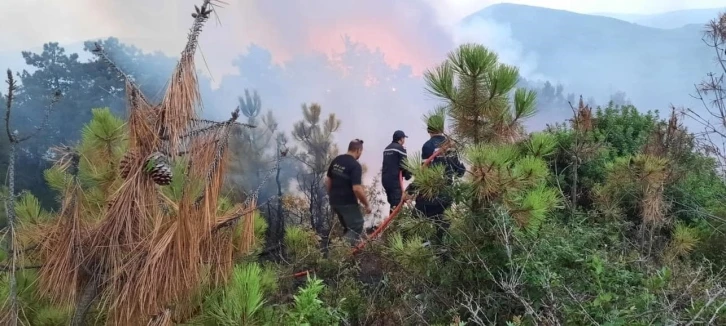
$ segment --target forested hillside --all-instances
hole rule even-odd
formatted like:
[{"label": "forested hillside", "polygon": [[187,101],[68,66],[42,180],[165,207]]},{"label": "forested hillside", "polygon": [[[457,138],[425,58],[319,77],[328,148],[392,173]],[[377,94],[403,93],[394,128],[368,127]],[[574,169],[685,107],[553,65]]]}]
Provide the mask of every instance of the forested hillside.
[{"label": "forested hillside", "polygon": [[[113,38],[84,44],[93,59],[86,61],[50,42],[41,53],[22,53],[34,71],[7,72],[3,98],[6,112],[0,147],[5,175],[2,249],[0,253],[0,322],[4,325],[682,325],[726,324],[725,219],[724,143],[726,54],[726,14],[713,18],[704,37],[712,42],[711,73],[695,79],[705,107],[682,111],[662,106],[661,114],[638,110],[623,99],[600,106],[570,95],[571,108],[561,88],[548,83],[537,89],[522,81],[518,67],[502,63],[497,53],[479,43],[461,44],[401,93],[426,92],[436,99],[427,115],[410,117],[411,126],[446,139],[428,160],[412,145],[403,167],[413,175],[406,196],[390,216],[377,175],[379,167],[363,165],[366,197],[373,203],[366,221],[380,221],[353,246],[342,240],[343,227],[331,208],[325,182],[332,159],[346,152],[343,130],[353,125],[370,130],[381,126],[341,118],[341,108],[323,105],[311,94],[309,101],[282,113],[268,108],[268,96],[251,88],[238,90],[236,101],[224,109],[194,60],[202,27],[212,17],[215,1],[203,0],[195,9],[190,34],[178,60],[140,51]],[[393,82],[366,87],[362,65],[352,65],[351,74],[339,81],[362,88],[358,96],[388,96]],[[236,77],[282,88],[303,80],[287,75],[283,85],[265,73],[280,67],[241,66],[252,75]],[[544,104],[572,115],[537,132],[527,128]],[[415,202],[444,198],[453,204],[437,219],[424,218]],[[453,178],[445,163],[455,159],[463,161],[462,175]],[[201,115],[210,104],[215,107],[213,116]],[[390,68],[402,80],[415,78]],[[685,122],[700,126],[699,131],[684,128]],[[363,157],[381,154],[364,148]]]},{"label": "forested hillside", "polygon": [[565,85],[569,91],[602,99],[617,91],[626,92],[633,103],[649,110],[671,105],[695,106],[690,96],[694,91],[693,83],[710,71],[713,63],[711,50],[701,39],[704,21],[695,24],[672,29],[664,29],[635,24],[614,18],[529,6],[497,3],[469,16],[462,21],[462,28],[478,29],[498,27],[505,30],[516,45],[494,43],[503,51],[518,48],[521,56],[529,64],[529,69],[549,80],[555,80]]}]

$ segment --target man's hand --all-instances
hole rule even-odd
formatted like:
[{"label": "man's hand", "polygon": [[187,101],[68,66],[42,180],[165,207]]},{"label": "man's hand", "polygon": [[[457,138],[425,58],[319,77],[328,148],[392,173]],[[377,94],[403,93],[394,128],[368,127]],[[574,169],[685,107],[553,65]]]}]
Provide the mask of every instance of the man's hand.
[{"label": "man's hand", "polygon": [[371,214],[372,212],[372,210],[369,205],[365,205],[364,208],[366,216],[367,214]]},{"label": "man's hand", "polygon": [[405,202],[409,201],[411,199],[407,192],[404,191],[402,194],[402,201]]}]

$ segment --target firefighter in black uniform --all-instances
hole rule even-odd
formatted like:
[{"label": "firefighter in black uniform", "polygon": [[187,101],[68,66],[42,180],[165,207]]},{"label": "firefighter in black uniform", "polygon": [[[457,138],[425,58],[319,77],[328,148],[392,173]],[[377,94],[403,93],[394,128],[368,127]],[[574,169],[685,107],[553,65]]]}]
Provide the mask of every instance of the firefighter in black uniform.
[{"label": "firefighter in black uniform", "polygon": [[399,173],[402,173],[405,180],[411,179],[411,174],[404,166],[407,155],[406,149],[403,146],[407,137],[403,131],[398,130],[393,133],[392,141],[385,149],[383,153],[383,157],[381,183],[386,193],[387,201],[390,205],[390,213],[402,201],[403,191],[399,178]]},{"label": "firefighter in black uniform", "polygon": [[[444,165],[446,175],[450,185],[453,184],[454,179],[462,177],[467,170],[460,160],[457,153],[450,148],[446,149],[447,138],[443,133],[443,126],[432,122],[430,118],[427,128],[430,138],[422,147],[422,159],[426,160],[430,157],[438,150],[444,150],[439,154],[430,162],[429,167],[440,165]],[[449,224],[444,217],[444,213],[446,209],[450,208],[453,203],[453,199],[447,193],[439,193],[435,198],[427,198],[419,194],[416,198],[415,203],[415,208],[418,213],[431,220],[436,224],[437,230],[436,238],[440,244],[446,231],[448,230]],[[416,185],[414,180],[414,184],[406,190],[410,193],[414,191]]]}]

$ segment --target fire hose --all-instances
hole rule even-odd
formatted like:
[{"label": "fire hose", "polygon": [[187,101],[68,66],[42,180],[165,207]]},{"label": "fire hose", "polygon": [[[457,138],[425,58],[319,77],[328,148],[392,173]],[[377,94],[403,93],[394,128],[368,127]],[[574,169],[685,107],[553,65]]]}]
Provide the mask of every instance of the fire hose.
[{"label": "fire hose", "polygon": [[[399,203],[390,214],[370,236],[366,239],[357,244],[352,250],[351,255],[355,255],[361,251],[370,241],[374,239],[382,233],[388,226],[395,217],[399,214],[402,209],[405,202],[406,196],[404,193]],[[441,150],[436,150],[432,155],[423,162],[423,166],[426,167],[443,151]],[[309,274],[311,272],[308,270],[296,273],[292,276],[296,278],[304,276]],[[405,193],[404,185],[403,173],[399,171],[399,180],[401,188]]]}]

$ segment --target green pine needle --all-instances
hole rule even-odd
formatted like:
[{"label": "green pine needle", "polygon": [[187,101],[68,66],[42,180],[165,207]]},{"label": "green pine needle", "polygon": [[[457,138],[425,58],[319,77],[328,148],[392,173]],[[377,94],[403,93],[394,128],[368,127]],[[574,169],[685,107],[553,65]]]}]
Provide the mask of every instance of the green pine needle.
[{"label": "green pine needle", "polygon": [[547,132],[536,132],[530,134],[528,139],[524,143],[526,147],[528,154],[541,158],[546,157],[553,154],[558,145],[557,136],[551,133]]}]

